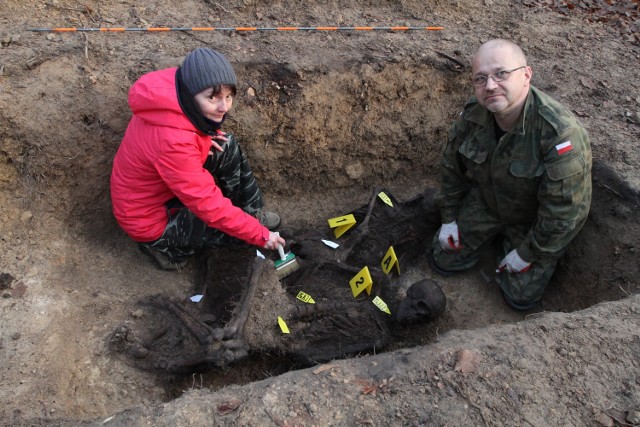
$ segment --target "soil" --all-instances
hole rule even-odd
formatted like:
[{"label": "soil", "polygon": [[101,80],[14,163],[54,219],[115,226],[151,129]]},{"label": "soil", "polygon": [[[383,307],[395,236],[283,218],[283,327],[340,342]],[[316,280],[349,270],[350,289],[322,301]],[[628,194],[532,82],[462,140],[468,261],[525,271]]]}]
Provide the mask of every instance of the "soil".
[{"label": "soil", "polygon": [[[362,2],[350,1],[148,1],[4,0],[0,6],[0,322],[0,423],[7,425],[393,425],[640,425],[640,312],[639,227],[640,53],[638,1],[610,2],[518,1],[489,0]],[[468,61],[480,43],[496,36],[512,39],[522,46],[534,71],[533,84],[567,105],[588,128],[594,155],[594,199],[589,220],[558,268],[539,308],[527,313],[513,312],[502,300],[492,278],[492,253],[475,269],[446,279],[432,273],[423,255],[413,266],[416,276],[437,281],[446,295],[447,308],[438,319],[401,329],[383,354],[365,354],[304,369],[278,364],[270,354],[253,354],[237,366],[179,376],[140,369],[108,348],[108,340],[119,326],[141,320],[139,302],[157,295],[186,303],[198,290],[198,263],[173,273],[156,269],[118,227],[111,213],[108,185],[111,163],[130,116],[126,100],[129,87],[142,73],[179,64],[184,55],[197,46],[210,46],[228,55],[240,80],[238,95],[225,130],[236,134],[249,157],[270,208],[279,212],[288,227],[321,228],[327,220],[366,205],[375,186],[385,187],[397,200],[407,200],[438,183],[438,158],[449,127],[470,94]],[[33,32],[31,28],[76,27],[259,27],[324,26],[443,26],[442,31],[303,31]]]}]

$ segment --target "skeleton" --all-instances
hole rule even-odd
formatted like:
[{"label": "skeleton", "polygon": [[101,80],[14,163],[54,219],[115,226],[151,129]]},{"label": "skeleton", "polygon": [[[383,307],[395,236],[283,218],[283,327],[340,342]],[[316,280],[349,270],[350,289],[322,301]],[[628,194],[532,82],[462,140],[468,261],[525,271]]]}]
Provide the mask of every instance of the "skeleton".
[{"label": "skeleton", "polygon": [[[424,253],[439,223],[439,216],[432,202],[433,190],[402,204],[391,197],[393,207],[382,203],[378,197],[382,189],[376,188],[367,206],[354,211],[358,226],[348,233],[337,251],[329,248],[320,241],[329,238],[326,233],[318,230],[282,230],[301,266],[299,271],[279,281],[271,260],[254,257],[251,250],[233,251],[233,258],[225,261],[231,251],[215,251],[203,259],[202,265],[233,266],[238,270],[245,259],[252,266],[246,284],[242,286],[243,271],[227,271],[222,281],[214,274],[216,269],[204,269],[202,291],[204,298],[199,306],[172,301],[160,295],[142,303],[143,313],[137,321],[124,324],[115,330],[109,340],[109,347],[115,352],[127,355],[139,368],[175,373],[224,368],[247,357],[249,353],[278,353],[306,365],[383,348],[390,343],[393,325],[432,320],[444,311],[446,300],[439,286],[431,280],[423,279],[409,286],[404,297],[392,275],[384,274],[378,264],[389,246],[393,243],[400,265],[408,265],[417,255]],[[354,298],[347,283],[364,265],[368,266],[374,282],[370,296]],[[392,315],[384,313],[370,302],[374,294],[389,303]],[[315,304],[305,304],[295,298],[300,290],[315,298]],[[285,335],[276,322],[279,315],[291,332]],[[237,301],[231,313],[227,310],[232,301]]]}]

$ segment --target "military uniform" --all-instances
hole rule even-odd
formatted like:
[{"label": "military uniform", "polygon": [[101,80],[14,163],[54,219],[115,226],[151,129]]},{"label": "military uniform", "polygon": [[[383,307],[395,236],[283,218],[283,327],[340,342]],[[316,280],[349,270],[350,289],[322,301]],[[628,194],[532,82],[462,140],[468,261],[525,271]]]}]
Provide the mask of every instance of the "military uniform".
[{"label": "military uniform", "polygon": [[492,113],[480,105],[475,98],[471,98],[450,131],[448,141],[443,150],[441,169],[441,187],[437,197],[443,224],[457,220],[462,250],[458,252],[446,252],[441,249],[437,233],[434,240],[434,261],[443,270],[457,271],[469,268],[477,262],[481,251],[496,238],[503,237],[504,255],[515,248],[522,259],[533,264],[528,271],[521,273],[500,273],[501,288],[512,301],[526,304],[539,300],[555,268],[557,260],[585,223],[591,203],[591,172],[592,158],[589,138],[584,128],[569,110],[531,85],[522,114],[514,128],[498,138],[496,132],[497,124]]}]

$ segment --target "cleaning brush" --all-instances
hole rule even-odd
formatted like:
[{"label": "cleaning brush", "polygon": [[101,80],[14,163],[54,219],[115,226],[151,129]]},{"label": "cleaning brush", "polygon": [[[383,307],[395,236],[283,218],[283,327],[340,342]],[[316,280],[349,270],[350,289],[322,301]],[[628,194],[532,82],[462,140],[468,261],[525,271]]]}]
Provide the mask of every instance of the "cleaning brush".
[{"label": "cleaning brush", "polygon": [[278,278],[282,279],[288,276],[299,269],[300,267],[294,254],[291,251],[287,254],[284,253],[284,247],[279,243],[277,249],[281,260],[276,260],[274,264],[277,272]]}]

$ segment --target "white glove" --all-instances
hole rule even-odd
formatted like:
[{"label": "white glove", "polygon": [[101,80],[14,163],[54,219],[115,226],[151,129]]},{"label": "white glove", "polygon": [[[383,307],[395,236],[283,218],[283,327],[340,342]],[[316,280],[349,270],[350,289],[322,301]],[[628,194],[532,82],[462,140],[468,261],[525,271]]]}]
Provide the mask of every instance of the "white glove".
[{"label": "white glove", "polygon": [[460,245],[459,232],[458,227],[456,221],[446,224],[442,224],[438,238],[441,246],[443,250],[448,251],[455,250],[459,250],[463,247]]},{"label": "white glove", "polygon": [[515,249],[506,255],[506,257],[499,263],[498,268],[498,272],[506,270],[511,273],[518,273],[527,271],[532,264],[525,261],[520,257]]}]

